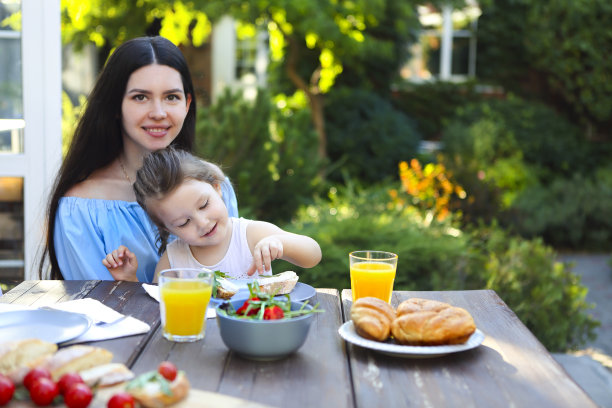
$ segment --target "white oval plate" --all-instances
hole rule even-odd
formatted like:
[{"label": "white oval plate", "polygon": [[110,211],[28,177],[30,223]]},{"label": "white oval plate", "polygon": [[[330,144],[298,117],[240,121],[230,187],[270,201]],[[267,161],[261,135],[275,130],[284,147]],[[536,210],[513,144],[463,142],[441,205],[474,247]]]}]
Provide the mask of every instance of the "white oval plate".
[{"label": "white oval plate", "polygon": [[73,339],[81,335],[87,331],[92,324],[92,320],[85,315],[57,310],[36,310],[26,310],[6,312],[0,313],[0,339],[5,340],[19,340],[31,338],[36,338],[53,343],[62,343]]},{"label": "white oval plate", "polygon": [[380,342],[363,338],[357,334],[352,321],[344,323],[338,330],[341,337],[346,341],[355,345],[396,357],[415,358],[431,358],[472,349],[479,346],[483,341],[485,337],[483,333],[477,329],[464,344],[432,346],[417,346],[401,345],[391,341],[385,342]]}]

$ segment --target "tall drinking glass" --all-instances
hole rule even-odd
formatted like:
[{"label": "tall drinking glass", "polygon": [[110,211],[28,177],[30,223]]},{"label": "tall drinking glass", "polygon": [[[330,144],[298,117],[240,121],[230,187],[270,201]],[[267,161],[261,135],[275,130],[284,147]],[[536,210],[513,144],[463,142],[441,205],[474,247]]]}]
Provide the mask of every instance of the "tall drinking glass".
[{"label": "tall drinking glass", "polygon": [[164,337],[169,340],[177,342],[193,342],[205,337],[206,312],[211,296],[214,276],[214,272],[204,269],[180,268],[162,270],[159,277],[160,299],[160,311]]},{"label": "tall drinking glass", "polygon": [[364,250],[362,251],[354,251],[349,254],[351,286],[353,302],[362,297],[375,297],[389,303],[391,299],[396,272],[398,257],[396,254],[384,251]]}]

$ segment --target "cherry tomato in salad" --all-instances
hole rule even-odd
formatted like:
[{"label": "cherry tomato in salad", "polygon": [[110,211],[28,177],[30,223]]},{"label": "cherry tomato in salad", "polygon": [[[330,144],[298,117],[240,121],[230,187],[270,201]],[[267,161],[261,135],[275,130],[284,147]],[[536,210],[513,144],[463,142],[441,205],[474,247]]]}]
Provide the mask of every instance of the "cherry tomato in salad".
[{"label": "cherry tomato in salad", "polygon": [[93,398],[93,393],[89,386],[82,382],[80,383],[76,383],[71,386],[67,390],[64,395],[64,401],[68,408],[85,408],[89,405]]},{"label": "cherry tomato in salad", "polygon": [[44,368],[39,367],[35,367],[28,372],[24,378],[23,382],[25,386],[29,391],[35,381],[40,378],[46,378],[51,379],[51,375],[50,371]]},{"label": "cherry tomato in salad", "polygon": [[163,377],[169,381],[174,381],[177,375],[178,371],[176,366],[172,363],[168,361],[164,361],[160,363],[158,367],[158,371]]},{"label": "cherry tomato in salad", "polygon": [[13,382],[7,377],[1,374],[0,375],[0,406],[7,404],[12,398],[15,391],[15,386]]},{"label": "cherry tomato in salad", "polygon": [[80,375],[75,372],[70,372],[72,373],[67,373],[61,376],[58,382],[59,391],[63,396],[67,392],[69,388],[78,383],[84,383],[84,382]]},{"label": "cherry tomato in salad", "polygon": [[135,408],[135,401],[132,395],[127,392],[120,392],[112,396],[112,398],[108,401],[107,408]]},{"label": "cherry tomato in salad", "polygon": [[259,310],[259,306],[252,305],[251,309],[247,312],[247,310],[249,307],[252,301],[257,301],[261,300],[257,297],[253,297],[246,300],[240,308],[236,310],[236,313],[239,314],[244,315],[246,312],[247,316],[249,316],[255,314]]},{"label": "cherry tomato in salad", "polygon": [[267,307],[264,311],[263,319],[266,320],[274,320],[281,319],[284,317],[284,313],[281,307],[274,305],[275,306]]},{"label": "cherry tomato in salad", "polygon": [[59,393],[59,389],[58,385],[49,378],[44,377],[40,377],[34,381],[30,388],[30,397],[34,403],[40,406],[45,406],[50,404]]}]

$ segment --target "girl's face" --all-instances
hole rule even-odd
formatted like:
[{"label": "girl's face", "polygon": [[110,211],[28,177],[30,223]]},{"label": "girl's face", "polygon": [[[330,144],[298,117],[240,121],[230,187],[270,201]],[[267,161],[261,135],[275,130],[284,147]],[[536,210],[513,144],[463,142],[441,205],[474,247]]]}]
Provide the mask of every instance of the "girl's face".
[{"label": "girl's face", "polygon": [[146,204],[149,210],[153,212],[169,232],[181,238],[190,245],[200,247],[224,244],[231,236],[231,225],[229,221],[227,208],[222,200],[220,186],[214,186],[206,182],[192,179],[188,179],[179,186],[160,200],[148,200]]},{"label": "girl's face", "polygon": [[122,129],[124,145],[134,145],[142,151],[149,152],[167,147],[178,135],[182,127],[191,102],[191,95],[185,95],[181,76],[178,71],[168,66],[154,64],[140,68],[131,74],[128,81],[122,103]]}]

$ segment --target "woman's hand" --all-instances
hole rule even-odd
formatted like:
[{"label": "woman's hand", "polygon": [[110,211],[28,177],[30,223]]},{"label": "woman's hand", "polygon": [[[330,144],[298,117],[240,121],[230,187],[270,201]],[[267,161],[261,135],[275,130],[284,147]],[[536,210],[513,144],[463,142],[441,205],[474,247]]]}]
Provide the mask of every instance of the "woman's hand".
[{"label": "woman's hand", "polygon": [[280,239],[274,236],[269,236],[260,240],[255,246],[253,250],[253,263],[246,273],[250,276],[257,272],[262,275],[267,271],[271,271],[271,263],[273,260],[281,258],[283,255],[283,244]]},{"label": "woman's hand", "polygon": [[126,247],[122,245],[121,246],[106,256],[102,261],[103,265],[107,268],[115,280],[130,281],[138,281],[136,273],[138,266],[137,256]]}]

